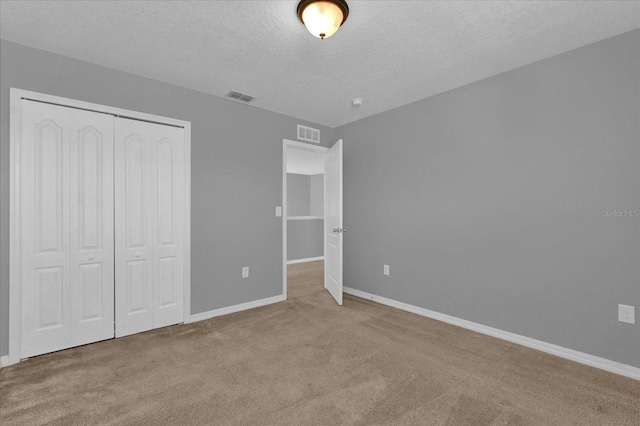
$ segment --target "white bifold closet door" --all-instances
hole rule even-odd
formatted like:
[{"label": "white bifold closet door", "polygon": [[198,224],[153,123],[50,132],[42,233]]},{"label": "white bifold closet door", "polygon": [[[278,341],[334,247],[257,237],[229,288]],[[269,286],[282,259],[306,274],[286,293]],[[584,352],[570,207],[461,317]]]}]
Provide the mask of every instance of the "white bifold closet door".
[{"label": "white bifold closet door", "polygon": [[176,127],[122,118],[115,118],[115,245],[116,337],[183,322],[183,278],[184,244],[183,215],[185,199],[184,188],[184,129]]},{"label": "white bifold closet door", "polygon": [[110,338],[114,336],[114,268],[113,245],[114,241],[113,204],[113,116],[36,102],[22,100],[22,111],[19,174],[21,213],[20,257],[22,328],[21,358],[27,357]]},{"label": "white bifold closet door", "polygon": [[183,322],[184,244],[184,215],[186,198],[184,187],[185,136],[183,128],[116,117],[112,115],[22,99],[21,104],[20,144],[17,154],[17,200],[20,206],[19,227],[19,279],[21,283],[21,354],[22,358]]}]

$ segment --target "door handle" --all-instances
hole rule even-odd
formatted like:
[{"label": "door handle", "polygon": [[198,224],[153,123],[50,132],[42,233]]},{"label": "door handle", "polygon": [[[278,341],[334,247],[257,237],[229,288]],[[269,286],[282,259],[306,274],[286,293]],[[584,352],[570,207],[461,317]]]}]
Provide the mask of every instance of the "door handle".
[{"label": "door handle", "polygon": [[94,260],[95,258],[96,257],[92,254],[93,255],[89,255],[88,258],[90,261]]},{"label": "door handle", "polygon": [[338,233],[340,232],[339,228],[333,228],[333,233]]},{"label": "door handle", "polygon": [[136,258],[140,258],[141,257],[141,253],[136,253],[135,257],[136,255]]}]

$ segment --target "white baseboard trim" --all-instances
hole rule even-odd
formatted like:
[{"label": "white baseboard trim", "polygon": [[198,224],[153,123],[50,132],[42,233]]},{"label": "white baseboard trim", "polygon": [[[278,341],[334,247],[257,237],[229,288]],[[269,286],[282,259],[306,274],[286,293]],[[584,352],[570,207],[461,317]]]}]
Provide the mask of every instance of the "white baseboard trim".
[{"label": "white baseboard trim", "polygon": [[324,260],[324,256],[318,256],[320,257],[315,257],[300,259],[291,260],[287,261],[287,264],[293,264],[309,262],[315,261]]},{"label": "white baseboard trim", "polygon": [[284,295],[280,295],[271,297],[222,308],[196,314],[192,314],[188,322],[189,323],[205,320],[216,317],[259,307],[284,301],[287,299]]},{"label": "white baseboard trim", "polygon": [[5,356],[1,356],[0,359],[0,368],[5,367],[9,365],[9,356],[7,355]]},{"label": "white baseboard trim", "polygon": [[440,321],[504,340],[580,363],[634,379],[640,380],[640,368],[635,367],[549,343],[513,333],[426,309],[372,294],[352,288],[344,287],[343,291],[348,294],[419,315]]}]

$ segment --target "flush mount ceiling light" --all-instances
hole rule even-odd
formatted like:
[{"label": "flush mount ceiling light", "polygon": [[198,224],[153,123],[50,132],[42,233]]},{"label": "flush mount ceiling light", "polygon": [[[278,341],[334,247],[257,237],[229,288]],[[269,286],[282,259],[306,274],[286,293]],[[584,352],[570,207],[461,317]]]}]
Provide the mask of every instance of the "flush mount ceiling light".
[{"label": "flush mount ceiling light", "polygon": [[306,27],[310,33],[316,37],[323,39],[332,36],[346,20],[349,13],[349,9],[345,0],[301,0],[297,8],[297,13],[301,21]]}]

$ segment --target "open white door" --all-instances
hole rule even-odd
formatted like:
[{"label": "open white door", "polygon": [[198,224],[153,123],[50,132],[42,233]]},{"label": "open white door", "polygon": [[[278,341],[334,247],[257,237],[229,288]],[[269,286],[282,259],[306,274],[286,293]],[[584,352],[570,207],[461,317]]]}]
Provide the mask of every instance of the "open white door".
[{"label": "open white door", "polygon": [[338,140],[326,154],[324,180],[325,190],[325,270],[324,287],[328,290],[339,305],[343,304],[343,236],[344,232],[343,223],[343,153],[342,140]]}]

